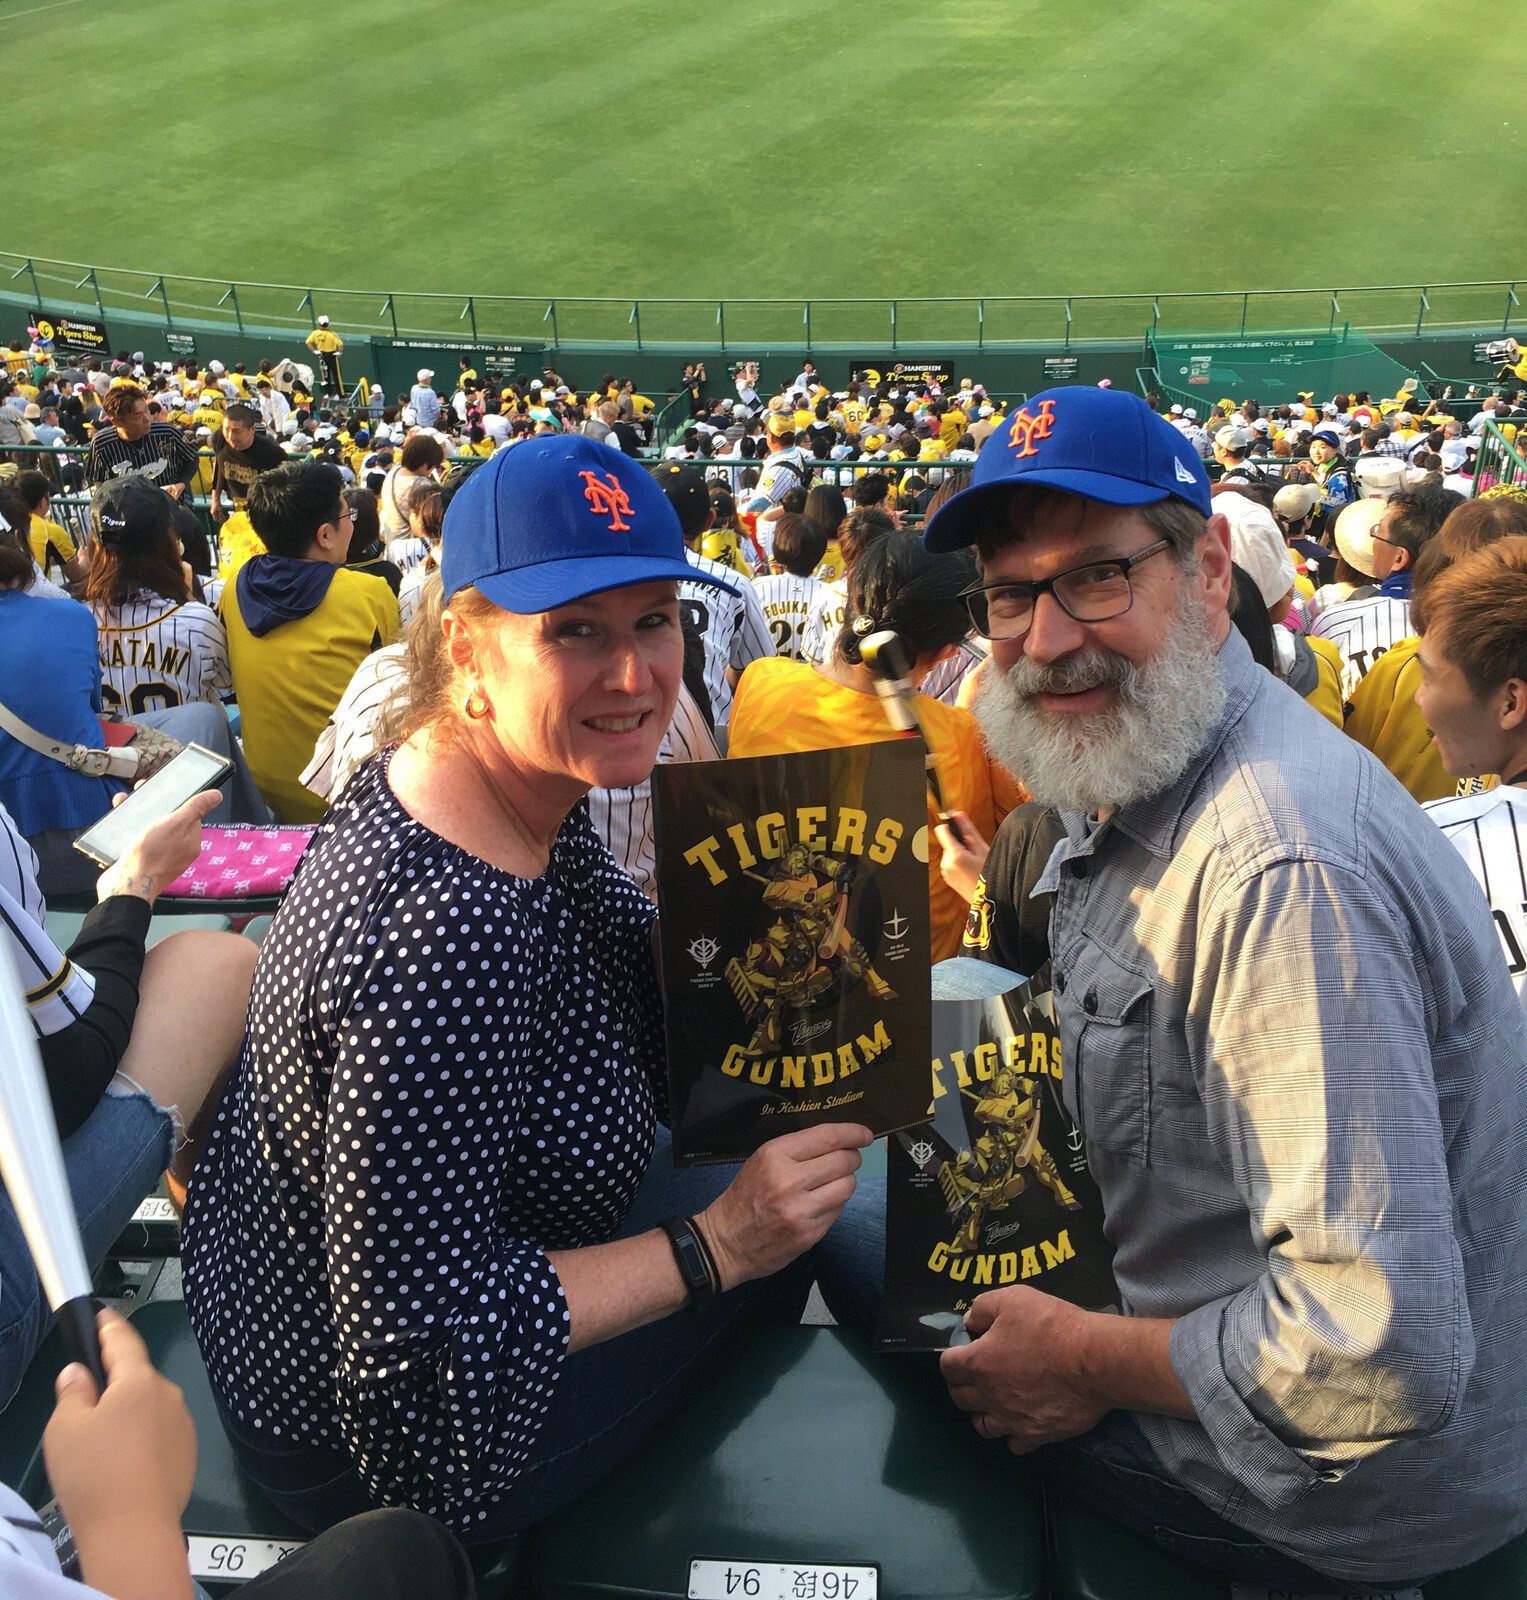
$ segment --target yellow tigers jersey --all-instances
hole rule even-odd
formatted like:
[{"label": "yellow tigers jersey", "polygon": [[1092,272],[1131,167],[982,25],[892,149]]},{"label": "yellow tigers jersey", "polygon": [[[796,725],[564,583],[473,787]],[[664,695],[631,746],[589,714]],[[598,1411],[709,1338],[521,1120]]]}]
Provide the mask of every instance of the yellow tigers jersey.
[{"label": "yellow tigers jersey", "polygon": [[343,347],[343,341],[330,328],[316,328],[307,337],[304,342],[309,349],[319,354],[339,352]]},{"label": "yellow tigers jersey", "polygon": [[302,785],[298,777],[312,759],[316,743],[362,659],[374,649],[391,642],[399,628],[398,602],[384,579],[339,568],[320,604],[307,616],[284,622],[258,639],[249,631],[240,613],[237,578],[225,584],[219,609],[226,629],[233,684],[241,712],[241,734],[251,774],[278,821],[288,823],[319,821],[327,804]]},{"label": "yellow tigers jersey", "polygon": [[1337,728],[1343,727],[1343,705],[1341,689],[1342,657],[1336,645],[1330,640],[1307,637],[1307,642],[1316,658],[1318,675],[1317,684],[1305,696],[1307,702]]},{"label": "yellow tigers jersey", "polygon": [[834,582],[843,576],[846,568],[838,541],[834,538],[828,543],[822,559],[813,575],[818,581],[829,583]]},{"label": "yellow tigers jersey", "polygon": [[1418,639],[1407,636],[1382,653],[1351,692],[1344,731],[1376,756],[1418,802],[1429,802],[1454,795],[1457,781],[1446,772],[1414,696],[1422,678],[1416,659]]},{"label": "yellow tigers jersey", "polygon": [[742,553],[737,533],[730,527],[721,526],[712,528],[702,534],[699,547],[700,554],[709,559],[731,567],[745,576],[752,577],[752,570]]},{"label": "yellow tigers jersey", "polygon": [[69,533],[59,524],[34,513],[30,517],[29,542],[33,558],[46,574],[49,565],[48,554],[50,547],[60,565],[70,560],[76,555],[76,547]]},{"label": "yellow tigers jersey", "polygon": [[852,437],[858,436],[868,415],[867,409],[860,401],[850,400],[843,403],[839,409],[845,431]]}]

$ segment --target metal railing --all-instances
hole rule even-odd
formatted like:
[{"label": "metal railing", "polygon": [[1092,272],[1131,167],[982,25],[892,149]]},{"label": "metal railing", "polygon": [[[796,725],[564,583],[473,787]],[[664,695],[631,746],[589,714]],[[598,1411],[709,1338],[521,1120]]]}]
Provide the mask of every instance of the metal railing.
[{"label": "metal railing", "polygon": [[1487,422],[1480,436],[1480,446],[1476,460],[1474,479],[1474,494],[1479,494],[1490,488],[1502,485],[1515,485],[1527,490],[1527,461],[1512,441],[1508,439],[1496,424]]},{"label": "metal railing", "polygon": [[518,342],[564,346],[581,344],[750,349],[764,345],[857,347],[865,351],[1043,342],[1066,348],[1075,340],[1136,339],[1147,329],[1334,327],[1345,321],[1369,334],[1408,335],[1462,329],[1507,329],[1520,304],[1517,281],[1121,294],[859,298],[644,298],[459,294],[255,283],[67,262],[0,250],[0,292],[45,312],[120,317],[172,331],[309,332],[323,313],[345,337],[468,339],[477,347]]}]

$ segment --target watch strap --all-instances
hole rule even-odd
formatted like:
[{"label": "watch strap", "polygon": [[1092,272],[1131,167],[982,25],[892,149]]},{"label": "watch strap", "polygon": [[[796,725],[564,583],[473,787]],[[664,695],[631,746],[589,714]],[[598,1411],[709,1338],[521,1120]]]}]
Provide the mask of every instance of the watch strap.
[{"label": "watch strap", "polygon": [[675,1216],[662,1221],[659,1225],[668,1238],[682,1279],[688,1292],[688,1310],[697,1310],[714,1300],[717,1286],[713,1278],[708,1248],[690,1218]]}]

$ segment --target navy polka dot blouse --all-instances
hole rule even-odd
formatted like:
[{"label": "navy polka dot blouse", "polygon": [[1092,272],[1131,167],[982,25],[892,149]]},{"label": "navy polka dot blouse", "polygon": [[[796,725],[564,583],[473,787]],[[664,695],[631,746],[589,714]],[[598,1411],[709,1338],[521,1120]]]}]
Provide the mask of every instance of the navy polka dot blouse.
[{"label": "navy polka dot blouse", "polygon": [[545,1251],[607,1241],[625,1216],[651,1155],[655,1116],[664,1116],[661,1013],[650,950],[651,904],[615,866],[580,805],[564,823],[542,878],[517,879],[445,841],[405,813],[386,783],[387,753],[354,777],[313,843],[260,951],[242,1057],[199,1162],[185,1226],[186,1297],[213,1384],[231,1414],[276,1449],[311,1444],[347,1450],[376,1500],[410,1504],[468,1531],[513,1484],[555,1391],[568,1336],[568,1309]]}]

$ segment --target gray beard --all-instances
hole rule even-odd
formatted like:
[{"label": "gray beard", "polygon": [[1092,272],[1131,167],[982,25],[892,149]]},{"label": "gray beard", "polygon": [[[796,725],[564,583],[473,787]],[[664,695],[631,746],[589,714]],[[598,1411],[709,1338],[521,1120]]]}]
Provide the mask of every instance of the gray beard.
[{"label": "gray beard", "polygon": [[[991,753],[1041,801],[1060,810],[1093,814],[1103,809],[1115,809],[1172,787],[1204,748],[1223,711],[1227,694],[1206,610],[1193,594],[1183,591],[1177,618],[1159,654],[1140,667],[1115,652],[1092,646],[1047,667],[1022,657],[1007,673],[983,671],[973,706]],[[1117,690],[1116,705],[1084,715],[1047,712],[1036,699],[1042,692],[1073,692],[1107,683]]]}]

